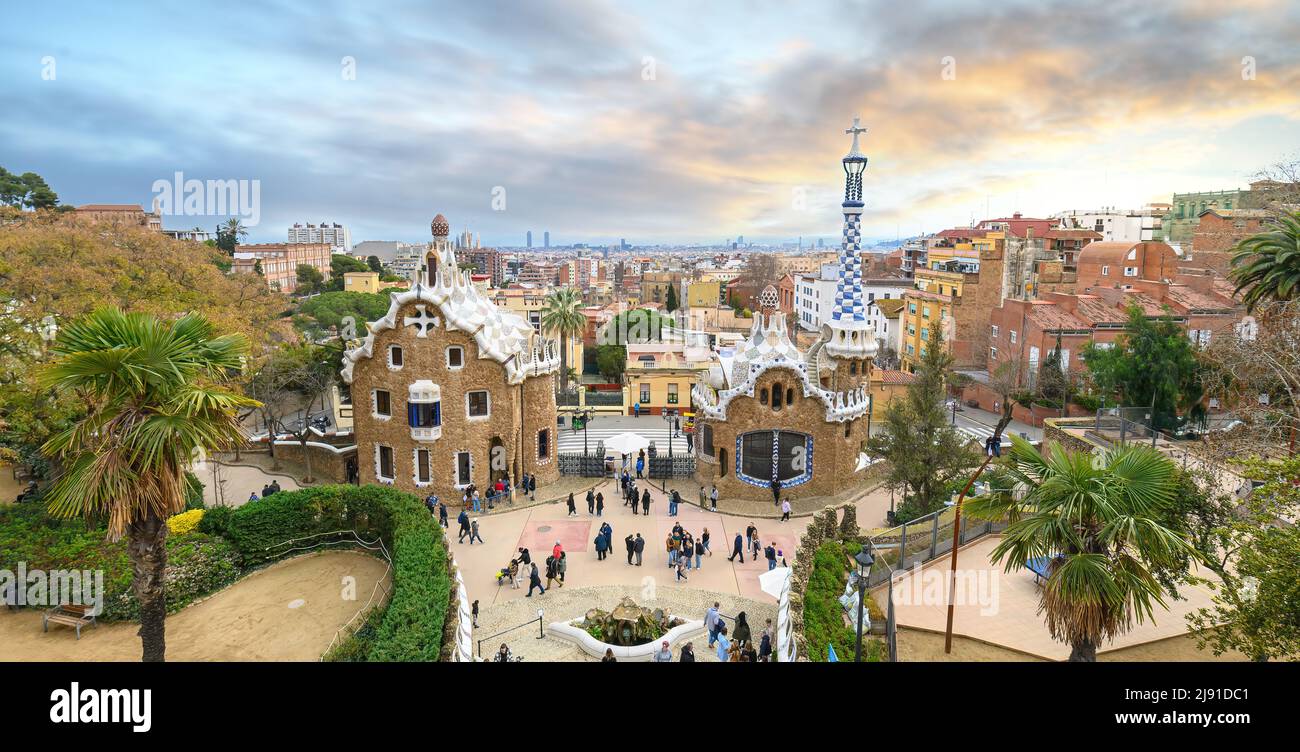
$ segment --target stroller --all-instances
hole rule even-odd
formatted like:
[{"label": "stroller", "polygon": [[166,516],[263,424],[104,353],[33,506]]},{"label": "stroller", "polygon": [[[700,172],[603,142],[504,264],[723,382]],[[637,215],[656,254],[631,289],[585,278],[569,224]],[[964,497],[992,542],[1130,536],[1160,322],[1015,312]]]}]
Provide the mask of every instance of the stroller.
[{"label": "stroller", "polygon": [[517,559],[512,559],[509,566],[500,569],[495,577],[496,586],[500,587],[507,582],[511,583],[512,587],[518,587],[519,564]]}]

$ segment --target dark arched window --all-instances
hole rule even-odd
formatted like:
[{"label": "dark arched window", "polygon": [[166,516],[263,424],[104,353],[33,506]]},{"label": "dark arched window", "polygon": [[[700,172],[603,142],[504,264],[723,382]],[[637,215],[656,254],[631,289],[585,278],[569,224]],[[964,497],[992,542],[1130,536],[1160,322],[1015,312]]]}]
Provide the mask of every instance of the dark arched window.
[{"label": "dark arched window", "polygon": [[788,387],[786,391],[786,405],[792,405],[794,398],[794,392],[793,387]]},{"label": "dark arched window", "polygon": [[701,429],[701,453],[707,456],[714,456],[713,433],[713,428],[709,425],[704,425]]},{"label": "dark arched window", "polygon": [[768,404],[768,389],[763,387],[760,391],[760,400],[761,404],[766,405]]},{"label": "dark arched window", "polygon": [[779,383],[775,383],[772,388],[772,399],[771,406],[773,410],[780,410],[783,404],[784,391],[782,385]]}]

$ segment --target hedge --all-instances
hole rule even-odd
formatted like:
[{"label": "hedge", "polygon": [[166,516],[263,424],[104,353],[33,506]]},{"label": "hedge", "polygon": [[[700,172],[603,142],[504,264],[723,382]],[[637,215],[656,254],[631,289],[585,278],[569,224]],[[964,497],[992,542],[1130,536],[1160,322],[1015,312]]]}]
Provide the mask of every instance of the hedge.
[{"label": "hedge", "polygon": [[443,631],[449,608],[451,585],[443,533],[418,497],[383,486],[330,485],[294,491],[280,492],[227,512],[208,511],[198,529],[222,535],[234,545],[249,566],[271,561],[290,553],[286,541],[319,534],[350,530],[365,539],[382,538],[393,560],[393,590],[377,626],[368,618],[368,628],[355,631],[346,646],[333,651],[331,657],[349,660],[392,661],[438,661]]},{"label": "hedge", "polygon": [[[27,570],[104,570],[104,601],[100,619],[105,622],[139,620],[139,606],[132,589],[133,571],[124,540],[113,543],[107,542],[105,526],[88,526],[82,519],[62,520],[49,516],[43,505],[36,503],[0,507],[0,569],[16,572],[19,562],[25,562]],[[166,575],[167,611],[173,614],[193,602],[234,582],[241,573],[240,556],[231,544],[219,537],[197,533],[167,536],[168,564]]]}]

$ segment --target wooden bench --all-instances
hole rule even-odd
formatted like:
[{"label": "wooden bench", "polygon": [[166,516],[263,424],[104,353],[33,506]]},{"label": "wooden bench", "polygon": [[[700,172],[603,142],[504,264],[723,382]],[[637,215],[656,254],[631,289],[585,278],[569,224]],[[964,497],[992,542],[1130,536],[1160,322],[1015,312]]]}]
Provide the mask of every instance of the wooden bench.
[{"label": "wooden bench", "polygon": [[75,627],[78,640],[80,640],[82,625],[96,625],[95,606],[68,604],[62,604],[45,612],[43,619],[43,630],[47,632],[50,622]]}]

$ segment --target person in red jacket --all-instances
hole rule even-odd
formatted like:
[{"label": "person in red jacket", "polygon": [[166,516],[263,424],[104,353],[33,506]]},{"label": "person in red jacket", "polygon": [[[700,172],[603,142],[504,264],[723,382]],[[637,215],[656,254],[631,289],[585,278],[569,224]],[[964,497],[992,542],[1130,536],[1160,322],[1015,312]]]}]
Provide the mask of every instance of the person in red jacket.
[{"label": "person in red jacket", "polygon": [[563,549],[561,543],[557,540],[553,548],[552,556],[553,556],[557,562],[562,557]]}]

